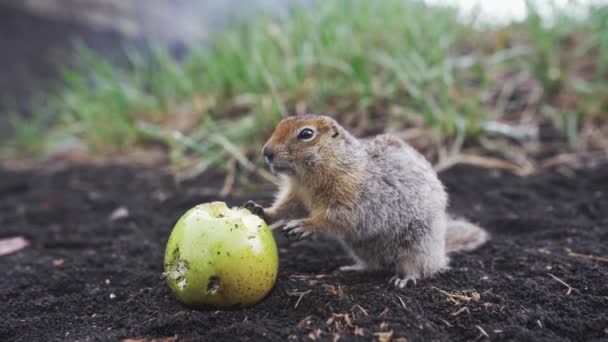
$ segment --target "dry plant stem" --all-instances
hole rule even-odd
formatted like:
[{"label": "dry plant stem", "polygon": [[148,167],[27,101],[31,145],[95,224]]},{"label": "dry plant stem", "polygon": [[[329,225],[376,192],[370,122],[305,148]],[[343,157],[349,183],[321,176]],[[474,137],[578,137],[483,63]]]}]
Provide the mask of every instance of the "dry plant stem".
[{"label": "dry plant stem", "polygon": [[550,273],[546,273],[550,276],[564,286],[568,288],[568,290],[566,294],[569,295],[573,292],[571,291],[575,291],[579,292],[580,291],[571,286],[559,278],[554,275]]},{"label": "dry plant stem", "polygon": [[475,325],[476,328],[480,331],[481,335],[487,338],[489,338],[489,336],[487,332],[480,326],[479,325]]},{"label": "dry plant stem", "polygon": [[313,316],[312,315],[308,315],[310,316],[307,316],[298,323],[298,328],[301,328],[307,325],[310,320],[311,320]]},{"label": "dry plant stem", "polygon": [[297,308],[303,297],[312,291],[313,290],[310,290],[302,292],[300,291],[288,292],[287,294],[290,296],[298,296],[298,299],[295,304],[294,308]]},{"label": "dry plant stem", "polygon": [[224,198],[228,196],[231,192],[233,188],[235,180],[236,174],[236,159],[232,158],[228,161],[227,166],[227,172],[222,189],[220,192],[220,197]]},{"label": "dry plant stem", "polygon": [[470,313],[469,309],[466,306],[454,311],[450,314],[450,315],[455,317],[466,311],[468,313]]},{"label": "dry plant stem", "polygon": [[451,293],[448,292],[435,287],[432,287],[450,298],[448,299],[458,304],[457,300],[471,301],[472,300],[476,301],[480,299],[477,297],[470,297],[466,295]]},{"label": "dry plant stem", "polygon": [[398,298],[403,308],[406,309],[406,307],[405,303],[401,297],[402,296],[398,296]]},{"label": "dry plant stem", "polygon": [[451,158],[449,158],[434,166],[435,171],[440,172],[458,164],[464,164],[491,169],[502,169],[510,171],[521,176],[526,176],[533,173],[535,169],[522,167],[502,159],[472,155],[461,154]]},{"label": "dry plant stem", "polygon": [[573,252],[569,252],[568,255],[574,257],[586,259],[591,260],[608,263],[608,257],[602,257],[591,255],[584,254]]},{"label": "dry plant stem", "polygon": [[366,316],[368,316],[368,314],[367,310],[366,310],[358,304],[355,304],[351,309],[350,311],[352,311],[356,308],[357,308]]}]

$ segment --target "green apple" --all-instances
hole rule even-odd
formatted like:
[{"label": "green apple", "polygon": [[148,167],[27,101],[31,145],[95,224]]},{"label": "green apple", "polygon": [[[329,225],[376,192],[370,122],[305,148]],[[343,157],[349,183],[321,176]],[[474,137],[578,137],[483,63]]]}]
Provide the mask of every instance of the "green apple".
[{"label": "green apple", "polygon": [[266,223],[260,218],[244,208],[228,208],[224,202],[213,202],[199,205],[189,210],[178,220],[168,240],[164,260],[165,274],[170,288],[180,301],[187,306],[198,307],[208,305],[219,307],[248,306],[258,303],[270,292],[276,280],[278,271],[278,253],[274,238]]}]

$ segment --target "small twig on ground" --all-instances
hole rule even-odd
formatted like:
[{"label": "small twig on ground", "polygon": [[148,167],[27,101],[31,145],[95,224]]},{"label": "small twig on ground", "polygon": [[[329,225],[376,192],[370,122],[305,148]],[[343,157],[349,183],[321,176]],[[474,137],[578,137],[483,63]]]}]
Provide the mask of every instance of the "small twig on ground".
[{"label": "small twig on ground", "polygon": [[561,284],[568,288],[567,295],[570,295],[573,290],[575,291],[579,291],[579,290],[571,286],[559,278],[554,275],[550,273],[546,273]]},{"label": "small twig on ground", "polygon": [[486,311],[487,313],[488,309],[492,309],[491,308],[499,306],[498,304],[487,302],[483,303],[482,305]]},{"label": "small twig on ground", "polygon": [[341,286],[339,285],[327,284],[323,284],[322,287],[325,291],[340,298],[341,298],[344,296],[344,292]]},{"label": "small twig on ground", "polygon": [[435,287],[432,287],[435,289],[444,294],[448,297],[448,301],[449,300],[455,304],[459,304],[458,300],[460,300],[468,302],[472,300],[477,301],[481,298],[478,292],[472,292],[471,296],[465,295],[467,294],[462,294],[450,293]]},{"label": "small twig on ground", "polygon": [[586,259],[593,260],[601,262],[608,262],[608,257],[602,257],[591,255],[584,254],[573,252],[569,252],[568,255],[572,257],[574,257]]},{"label": "small twig on ground", "polygon": [[295,304],[294,308],[297,308],[300,302],[304,296],[312,291],[313,290],[309,290],[307,291],[302,292],[300,291],[288,292],[286,293],[290,296],[297,296],[299,297]]},{"label": "small twig on ground", "polygon": [[470,312],[467,306],[460,308],[461,309],[455,311],[449,314],[452,316],[454,316],[454,317],[459,315],[465,311],[468,313],[470,313]]},{"label": "small twig on ground", "polygon": [[357,308],[366,316],[368,316],[368,314],[367,310],[366,310],[358,304],[356,304],[350,309],[351,313],[355,308]]},{"label": "small twig on ground", "polygon": [[489,336],[487,332],[480,326],[479,325],[475,325],[476,328],[480,331],[481,335],[486,336],[484,337],[489,338]]},{"label": "small twig on ground", "polygon": [[312,317],[312,315],[309,315],[300,321],[297,325],[298,328],[301,328],[307,325],[310,321]]},{"label": "small twig on ground", "polygon": [[406,306],[402,298],[400,297],[402,296],[397,296],[402,305],[405,310],[406,308]]},{"label": "small twig on ground", "polygon": [[[345,327],[344,324],[350,328],[354,328],[354,326],[351,318],[349,314],[347,313],[340,314],[334,313],[333,312],[331,316],[326,322],[326,326],[333,326],[336,330],[340,331],[341,330]],[[342,322],[341,322],[337,319],[341,319],[344,321]]]}]

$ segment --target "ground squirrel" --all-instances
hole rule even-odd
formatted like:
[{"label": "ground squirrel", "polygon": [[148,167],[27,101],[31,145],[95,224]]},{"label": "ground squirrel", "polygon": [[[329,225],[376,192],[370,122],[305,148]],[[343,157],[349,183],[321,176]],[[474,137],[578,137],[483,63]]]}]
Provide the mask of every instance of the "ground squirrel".
[{"label": "ground squirrel", "polygon": [[317,115],[291,116],[281,121],[262,150],[271,171],[279,176],[281,183],[276,202],[269,208],[264,208],[250,200],[244,206],[264,218],[269,224],[282,220],[288,223],[282,228],[288,235],[302,237],[318,232],[328,233],[338,238],[350,253],[355,261],[355,265],[340,267],[344,271],[389,269],[397,273],[390,281],[392,285],[400,288],[417,279],[428,277],[446,268],[448,263],[448,252],[471,250],[483,244],[489,237],[485,230],[464,220],[453,219],[446,213],[447,195],[443,186],[429,162],[413,148],[400,139],[390,135],[381,135],[366,139],[357,139],[330,117]]}]

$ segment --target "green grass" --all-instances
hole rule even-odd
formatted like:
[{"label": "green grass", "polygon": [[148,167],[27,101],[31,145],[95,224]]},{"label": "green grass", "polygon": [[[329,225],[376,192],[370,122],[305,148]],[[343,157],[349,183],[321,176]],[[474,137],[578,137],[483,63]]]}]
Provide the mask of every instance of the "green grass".
[{"label": "green grass", "polygon": [[16,153],[18,151],[26,155],[40,155],[44,149],[45,139],[45,132],[47,123],[40,117],[24,118],[18,114],[11,111],[8,115],[8,124],[12,127],[14,134],[19,139],[8,140],[6,143],[7,148],[12,152]]},{"label": "green grass", "polygon": [[[553,26],[546,25],[537,13],[533,2],[529,3],[531,14],[525,21],[507,26],[488,28],[457,20],[454,9],[427,6],[416,1],[389,0],[381,1],[334,1],[317,1],[314,10],[297,8],[290,15],[260,16],[233,25],[213,36],[208,47],[191,47],[182,61],[175,61],[165,49],[155,47],[148,56],[132,50],[126,67],[113,65],[85,48],[80,49],[82,64],[80,71],[65,71],[65,88],[50,96],[50,109],[57,119],[54,129],[77,138],[95,151],[119,152],[138,144],[160,142],[168,146],[173,162],[199,173],[211,167],[230,165],[229,158],[245,169],[253,170],[260,146],[275,124],[288,113],[311,112],[340,116],[353,115],[365,122],[379,115],[386,121],[385,129],[392,131],[415,125],[427,129],[434,144],[449,144],[456,153],[465,139],[473,140],[484,136],[486,123],[527,111],[547,116],[566,133],[571,143],[576,144],[578,128],[582,119],[604,120],[608,109],[608,7],[595,8],[589,18],[577,19],[560,12]],[[16,120],[15,127],[16,138],[24,146],[33,145],[22,152],[39,152],[44,145],[40,135]],[[528,94],[520,94],[514,102],[509,91],[527,85],[539,91],[537,99],[527,98]],[[174,124],[181,119],[195,123],[179,127]],[[525,106],[512,108],[517,100]]]}]

